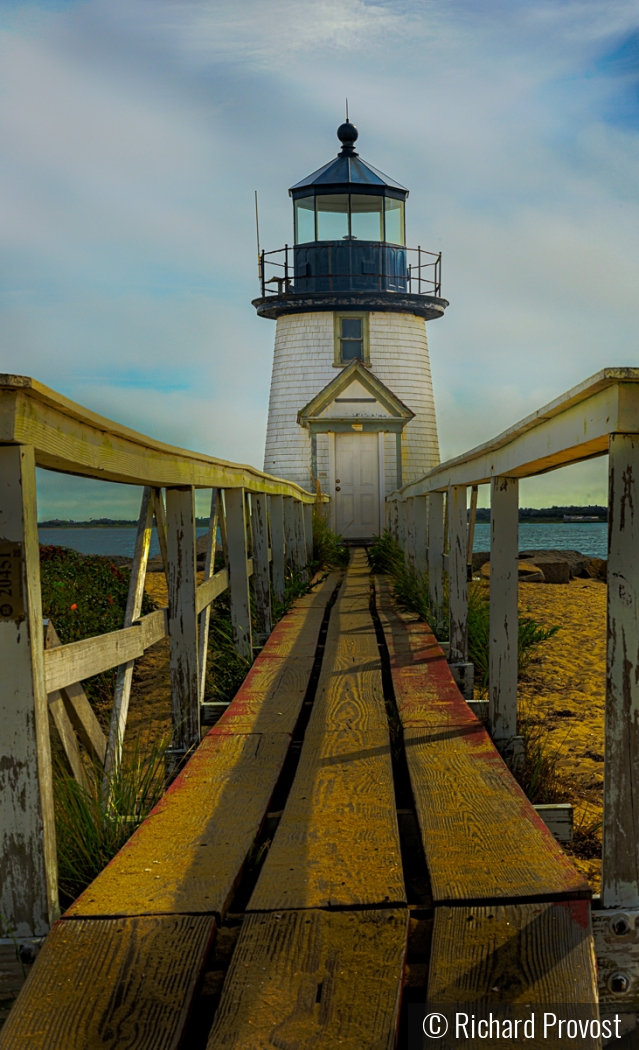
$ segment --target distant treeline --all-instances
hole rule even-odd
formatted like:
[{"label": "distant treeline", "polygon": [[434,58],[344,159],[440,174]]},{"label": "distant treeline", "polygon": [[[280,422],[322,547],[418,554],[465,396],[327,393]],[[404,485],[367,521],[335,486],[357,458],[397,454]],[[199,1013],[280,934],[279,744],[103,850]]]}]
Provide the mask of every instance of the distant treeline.
[{"label": "distant treeline", "polygon": [[[519,521],[533,522],[538,523],[563,522],[564,515],[591,517],[598,517],[607,521],[608,511],[607,507],[598,505],[589,506],[555,506],[548,508],[519,508]],[[478,508],[476,518],[477,522],[490,522],[490,508]]]},{"label": "distant treeline", "polygon": [[[59,519],[49,519],[38,523],[38,528],[77,528],[120,527],[135,527],[138,523],[137,519],[122,519],[101,518],[82,521]],[[196,523],[198,527],[208,526],[209,518],[196,518]]]}]

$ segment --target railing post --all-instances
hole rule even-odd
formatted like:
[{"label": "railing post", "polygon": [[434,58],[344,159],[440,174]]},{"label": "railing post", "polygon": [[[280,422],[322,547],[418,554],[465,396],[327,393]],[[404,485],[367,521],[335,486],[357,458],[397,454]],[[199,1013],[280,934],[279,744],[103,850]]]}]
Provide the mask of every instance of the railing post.
[{"label": "railing post", "polygon": [[249,579],[247,561],[247,532],[246,509],[243,488],[225,490],[226,523],[227,531],[229,582],[231,609],[231,616],[235,645],[238,651],[249,661],[252,657],[252,639]]},{"label": "railing post", "polygon": [[443,563],[445,536],[444,531],[444,492],[434,492],[429,494],[428,517],[428,552],[429,596],[430,602],[435,611],[438,624],[442,627],[443,619],[444,582]]},{"label": "railing post", "polygon": [[509,477],[496,477],[491,480],[490,599],[489,713],[492,735],[496,745],[501,749],[517,735],[518,611],[518,479]]},{"label": "railing post", "polygon": [[402,498],[400,497],[396,499],[396,522],[397,542],[402,549],[402,551],[405,551],[405,539],[404,516],[404,507]]},{"label": "railing post", "polygon": [[279,601],[283,601],[285,592],[285,549],[283,499],[282,495],[272,495],[270,499],[270,513],[273,591]]},{"label": "railing post", "polygon": [[257,639],[260,643],[264,642],[271,632],[271,604],[268,550],[269,546],[268,537],[267,495],[260,493],[251,493],[253,534],[253,580],[256,615],[256,629]]},{"label": "railing post", "polygon": [[44,642],[41,597],[34,449],[30,446],[0,445],[0,644],[0,725],[0,911],[16,937],[43,936],[59,914],[49,721],[44,669]]},{"label": "railing post", "polygon": [[198,666],[198,639],[196,605],[196,562],[194,490],[192,486],[166,488],[167,555],[168,559],[167,574],[169,609],[170,660],[171,695],[173,722],[173,748],[175,764],[179,764],[184,755],[200,741],[200,725]]},{"label": "railing post", "polygon": [[427,567],[427,533],[428,495],[414,497],[414,562],[416,571],[421,574],[425,574]]},{"label": "railing post", "polygon": [[466,486],[450,486],[448,490],[449,567],[449,617],[450,661],[456,663],[466,663],[468,654],[467,619],[468,594],[466,564],[467,536],[467,493]]},{"label": "railing post", "polygon": [[284,534],[285,542],[285,562],[290,571],[296,571],[300,569],[295,524],[295,520],[294,501],[293,497],[285,496],[283,500]]},{"label": "railing post", "polygon": [[294,500],[294,515],[295,537],[297,560],[300,571],[303,579],[307,579],[308,575],[306,569],[307,562],[306,547],[305,524],[302,501]]},{"label": "railing post", "polygon": [[639,435],[618,433],[610,435],[609,478],[607,665],[605,720],[604,810],[601,896],[604,907],[639,909],[639,807],[637,803],[637,786],[639,782]]},{"label": "railing post", "polygon": [[[217,532],[221,501],[219,491],[213,487],[211,499],[204,571],[204,582],[212,577],[215,571],[215,559],[217,547]],[[198,631],[199,657],[198,669],[199,677],[199,703],[203,705],[205,693],[211,605],[207,605],[200,615]]]},{"label": "railing post", "polygon": [[303,505],[304,522],[306,543],[306,563],[309,564],[313,561],[313,504],[307,503]]},{"label": "railing post", "polygon": [[415,540],[414,497],[408,497],[403,501],[404,517],[404,551],[406,564],[414,567],[415,561]]}]

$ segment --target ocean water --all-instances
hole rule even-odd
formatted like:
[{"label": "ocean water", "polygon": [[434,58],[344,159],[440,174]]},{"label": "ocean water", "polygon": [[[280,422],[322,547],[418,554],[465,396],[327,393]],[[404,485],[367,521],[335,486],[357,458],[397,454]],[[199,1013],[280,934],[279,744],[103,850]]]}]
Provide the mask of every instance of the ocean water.
[{"label": "ocean water", "polygon": [[[39,529],[40,543],[71,548],[83,554],[92,554],[108,556],[118,555],[129,557],[133,556],[136,534],[136,527],[114,527],[112,528],[61,528]],[[160,553],[156,530],[153,529],[150,550],[150,557]],[[206,527],[200,527],[196,529],[198,537],[207,533]]]},{"label": "ocean water", "polygon": [[[519,524],[519,549],[574,549],[592,557],[607,558],[607,523],[592,523]],[[108,528],[39,529],[40,543],[69,547],[84,554],[114,555],[133,556],[136,531],[135,527]],[[474,542],[474,551],[490,550],[490,523],[476,523]],[[154,529],[151,544],[151,557],[159,553],[159,543]],[[206,535],[206,527],[197,528],[197,536]]]},{"label": "ocean water", "polygon": [[[576,550],[586,555],[605,559],[607,555],[607,533],[608,527],[606,522],[598,523],[565,523],[539,524],[523,523],[519,525],[519,550],[535,549],[542,550],[553,549]],[[478,551],[488,551],[490,547],[490,523],[476,523],[473,550]]]}]

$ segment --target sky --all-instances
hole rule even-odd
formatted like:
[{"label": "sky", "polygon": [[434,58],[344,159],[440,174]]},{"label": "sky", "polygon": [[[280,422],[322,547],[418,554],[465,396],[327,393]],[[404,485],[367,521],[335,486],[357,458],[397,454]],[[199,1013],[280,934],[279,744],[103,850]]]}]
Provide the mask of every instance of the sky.
[{"label": "sky", "polygon": [[[639,365],[639,0],[267,0],[50,0],[38,3],[0,1],[0,371],[30,375],[91,409],[166,442],[262,467],[275,323],[257,317],[250,301],[258,295],[253,194],[258,189],[262,245],[274,249],[293,239],[288,187],[335,156],[345,97],[360,134],[358,148],[363,158],[409,188],[407,242],[443,252],[443,295],[451,302],[444,318],[427,324],[443,460],[495,435],[605,366]],[[140,490],[39,472],[39,517],[136,517]],[[521,505],[606,502],[606,458],[521,483]]]}]

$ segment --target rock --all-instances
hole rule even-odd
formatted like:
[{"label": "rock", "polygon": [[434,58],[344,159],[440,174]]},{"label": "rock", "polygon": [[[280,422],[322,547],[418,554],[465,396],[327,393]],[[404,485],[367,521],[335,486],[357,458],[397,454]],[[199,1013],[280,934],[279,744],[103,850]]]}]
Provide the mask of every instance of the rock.
[{"label": "rock", "polygon": [[110,555],[105,557],[109,562],[117,567],[124,567],[131,568],[133,563],[133,559],[129,557],[118,555]]},{"label": "rock", "polygon": [[568,562],[570,573],[570,578],[581,575],[587,563],[591,559],[587,556],[578,551],[573,550],[551,549],[548,550],[530,549],[519,552],[519,558],[534,561],[536,565],[546,561],[559,562]]},{"label": "rock", "polygon": [[[518,578],[519,582],[534,583],[540,583],[545,581],[544,573],[540,567],[531,562],[518,561]],[[485,562],[481,567],[480,574],[483,578],[490,579],[490,562]]]},{"label": "rock", "polygon": [[472,556],[472,569],[473,573],[478,573],[484,564],[490,560],[490,554],[489,550],[484,552],[474,552]]},{"label": "rock", "polygon": [[544,559],[540,558],[535,561],[543,573],[544,577],[546,583],[555,584],[569,584],[571,576],[570,567],[568,561],[549,558]]},{"label": "rock", "polygon": [[607,560],[598,558],[591,558],[586,564],[584,570],[581,575],[587,577],[605,582],[607,581]]}]

